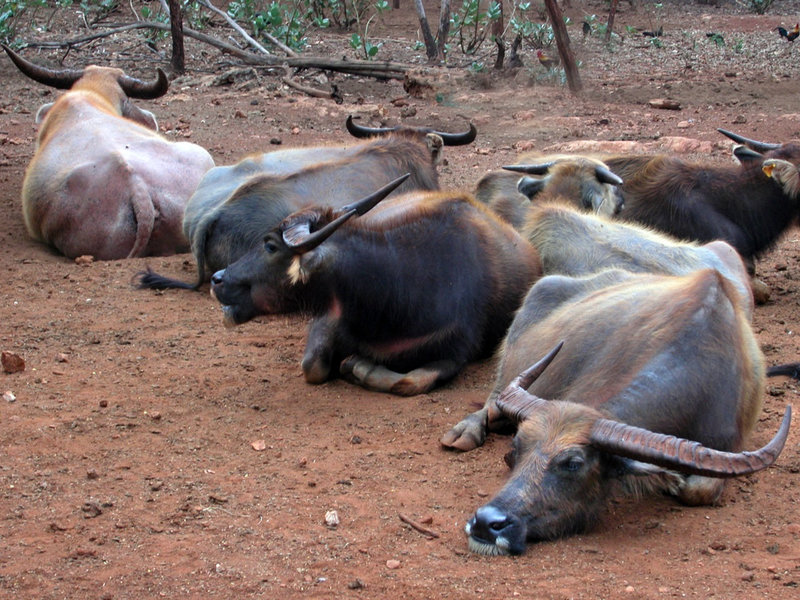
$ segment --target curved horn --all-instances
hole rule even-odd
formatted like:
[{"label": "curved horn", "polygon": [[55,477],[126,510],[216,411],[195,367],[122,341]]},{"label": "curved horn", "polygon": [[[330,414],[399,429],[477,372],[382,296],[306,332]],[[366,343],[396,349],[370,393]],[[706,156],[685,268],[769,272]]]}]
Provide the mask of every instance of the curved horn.
[{"label": "curved horn", "polygon": [[351,135],[357,138],[366,138],[396,131],[398,127],[373,128],[356,124],[353,119],[353,115],[348,115],[346,122],[346,128]]},{"label": "curved horn", "polygon": [[717,131],[732,140],[740,144],[744,144],[750,148],[759,152],[767,152],[779,148],[782,144],[775,144],[749,139],[737,134],[724,129],[718,128]]},{"label": "curved horn", "polygon": [[166,74],[161,68],[157,68],[157,76],[155,80],[145,81],[126,75],[119,76],[118,81],[125,94],[130,98],[143,99],[154,99],[163,96],[167,91],[170,84]]},{"label": "curved horn", "polygon": [[607,167],[599,164],[595,169],[596,179],[602,183],[618,186],[623,185],[623,179],[614,173]]},{"label": "curved horn", "polygon": [[[477,129],[471,122],[469,130],[461,133],[454,133],[442,132],[429,128],[415,128],[415,130],[424,133],[433,133],[441,137],[445,145],[452,146],[469,144],[477,137]],[[360,138],[367,138],[397,131],[402,128],[398,126],[392,127],[373,128],[356,124],[353,119],[353,115],[348,115],[346,122],[346,127],[349,133],[355,137]]]},{"label": "curved horn", "polygon": [[317,231],[311,232],[309,223],[302,223],[285,230],[282,235],[284,242],[295,254],[301,254],[309,251],[320,245],[342,225],[352,217],[363,215],[391,193],[409,177],[411,173],[406,173],[359,201],[346,205],[339,210],[340,213],[338,217]]},{"label": "curved horn", "polygon": [[83,74],[83,69],[51,69],[31,62],[14,52],[5,45],[1,45],[9,57],[19,70],[28,77],[42,84],[59,89],[69,89]]},{"label": "curved horn", "polygon": [[502,167],[502,169],[514,172],[535,175],[545,175],[556,163],[556,161],[549,161],[549,162],[529,164],[508,165]]},{"label": "curved horn", "polygon": [[741,163],[753,160],[762,160],[764,157],[764,155],[746,146],[742,145],[736,145],[733,150],[733,153],[736,159]]},{"label": "curved horn", "polygon": [[443,132],[431,129],[423,130],[427,133],[433,133],[441,137],[445,145],[449,146],[466,145],[472,143],[475,139],[477,135],[477,129],[474,124],[470,123],[468,131],[460,133],[453,133]]},{"label": "curved horn", "polygon": [[756,451],[728,452],[708,448],[699,443],[669,435],[658,433],[606,419],[599,419],[595,424],[590,435],[590,441],[593,446],[614,454],[676,470],[691,474],[715,477],[732,477],[752,473],[770,466],[777,458],[783,448],[789,432],[791,417],[791,407],[787,406],[781,425],[777,433],[769,443]]},{"label": "curved horn", "polygon": [[497,409],[504,415],[517,423],[527,418],[547,401],[526,391],[553,360],[563,346],[563,341],[558,344],[546,355],[536,363],[521,373],[508,385],[495,402]]}]

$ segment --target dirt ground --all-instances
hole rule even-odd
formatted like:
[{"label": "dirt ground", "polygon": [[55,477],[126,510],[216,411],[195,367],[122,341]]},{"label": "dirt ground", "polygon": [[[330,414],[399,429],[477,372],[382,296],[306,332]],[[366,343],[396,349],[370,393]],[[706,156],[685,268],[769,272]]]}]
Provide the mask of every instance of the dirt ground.
[{"label": "dirt ground", "polygon": [[[464,454],[442,450],[439,436],[485,400],[494,374],[491,360],[471,365],[448,386],[411,399],[364,391],[342,381],[307,386],[299,370],[307,321],[297,314],[261,318],[232,330],[223,327],[220,306],[206,293],[137,291],[130,285],[133,274],[145,267],[190,281],[196,276],[192,255],[78,264],[27,238],[18,201],[24,169],[34,150],[36,109],[57,94],[25,79],[4,58],[0,63],[0,268],[6,280],[0,295],[0,348],[25,358],[24,372],[0,375],[0,390],[14,395],[0,402],[0,596],[20,598],[526,598],[787,598],[795,595],[800,582],[800,429],[797,422],[775,467],[728,483],[719,507],[686,508],[667,498],[614,499],[599,527],[584,535],[530,546],[524,556],[488,558],[468,553],[463,524],[504,482],[508,438],[492,435],[483,448]],[[371,124],[408,122],[459,130],[470,119],[480,130],[475,145],[447,149],[441,176],[444,186],[471,188],[484,172],[509,162],[521,150],[559,148],[578,140],[631,140],[653,150],[672,135],[704,142],[687,150],[720,161],[730,161],[730,144],[715,131],[718,126],[772,142],[800,138],[800,46],[782,40],[772,28],[800,20],[800,2],[776,2],[768,15],[756,17],[736,4],[621,2],[616,27],[625,37],[608,47],[597,36],[581,37],[582,16],[607,13],[605,1],[571,1],[573,50],[580,61],[585,92],[575,98],[526,51],[526,67],[512,74],[470,74],[461,68],[441,69],[430,98],[411,98],[399,83],[335,76],[345,101],[312,98],[280,86],[270,75],[222,86],[207,83],[232,63],[210,47],[187,41],[188,74],[158,101],[139,103],[157,114],[166,136],[205,145],[219,164],[231,164],[247,153],[318,143],[350,143],[342,127],[347,114],[363,115]],[[800,232],[793,228],[757,267],[773,296],[755,312],[754,326],[769,365],[800,360],[797,317],[800,300]],[[155,55],[134,35],[99,41],[69,54],[66,64],[114,64],[147,77],[168,58],[168,45]],[[379,58],[408,61],[417,31],[410,0],[383,18],[372,31],[386,41]],[[770,381],[752,447],[763,444],[777,429],[785,404],[798,404],[798,383],[783,379]],[[25,39],[61,39],[82,34],[79,19],[61,17],[45,32],[32,32]],[[345,35],[330,33],[306,52],[353,56]],[[662,48],[623,27],[649,28],[656,18],[665,27]],[[647,101],[665,97],[681,103],[678,111],[652,109]],[[64,52],[28,50],[27,58],[52,63]],[[425,524],[437,537],[423,535],[400,520],[401,515]],[[339,526],[326,526],[326,512],[337,511]],[[713,44],[710,32],[724,35],[725,46]],[[130,20],[127,7],[114,21]]]}]

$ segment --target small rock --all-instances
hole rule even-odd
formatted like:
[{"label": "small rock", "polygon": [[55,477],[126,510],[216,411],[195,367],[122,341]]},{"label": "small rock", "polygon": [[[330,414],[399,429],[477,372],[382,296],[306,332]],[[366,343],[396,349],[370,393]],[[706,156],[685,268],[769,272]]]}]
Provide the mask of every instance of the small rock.
[{"label": "small rock", "polygon": [[399,560],[394,559],[390,559],[386,561],[386,567],[390,569],[397,569],[399,568],[401,564]]},{"label": "small rock", "polygon": [[362,589],[365,587],[364,586],[363,582],[359,579],[355,579],[347,584],[348,589],[354,590],[358,589]]},{"label": "small rock", "polygon": [[655,99],[651,99],[648,103],[651,107],[656,108],[670,110],[680,110],[680,103],[676,101],[668,99],[660,98]]},{"label": "small rock", "polygon": [[102,514],[103,512],[100,506],[95,502],[85,502],[81,509],[84,514],[84,517],[88,519],[91,518],[95,518]]},{"label": "small rock", "polygon": [[16,397],[12,391],[8,390],[4,392],[2,396],[4,400],[10,403],[15,401]]},{"label": "small rock", "polygon": [[96,480],[100,477],[97,471],[93,469],[90,469],[87,473],[87,479],[92,480]]},{"label": "small rock", "polygon": [[270,139],[269,143],[272,145],[281,145],[282,143],[282,139],[280,138],[274,137]]},{"label": "small rock", "polygon": [[261,439],[252,442],[251,445],[252,448],[257,451],[264,451],[266,448],[266,444],[265,440]]},{"label": "small rock", "polygon": [[59,353],[56,358],[57,362],[63,363],[67,363],[68,361],[68,355],[64,353]]},{"label": "small rock", "polygon": [[336,510],[330,510],[325,513],[325,524],[329,527],[335,527],[339,525],[340,521]]},{"label": "small rock", "polygon": [[102,408],[104,408],[108,406],[108,400],[104,399],[99,401],[99,406]]},{"label": "small rock", "polygon": [[633,593],[635,592],[635,588],[633,586],[629,585],[625,587],[624,591],[627,593]]},{"label": "small rock", "polygon": [[25,360],[18,354],[8,351],[3,351],[0,358],[4,372],[10,374],[21,372],[25,370]]},{"label": "small rock", "polygon": [[676,127],[680,129],[687,129],[691,127],[691,123],[688,121],[682,121],[678,123],[677,123]]},{"label": "small rock", "polygon": [[82,266],[87,266],[91,265],[94,261],[94,257],[91,255],[82,255],[75,258],[74,261],[77,265]]},{"label": "small rock", "polygon": [[244,112],[238,109],[237,109],[234,114],[234,118],[240,119],[244,119],[247,118]]}]

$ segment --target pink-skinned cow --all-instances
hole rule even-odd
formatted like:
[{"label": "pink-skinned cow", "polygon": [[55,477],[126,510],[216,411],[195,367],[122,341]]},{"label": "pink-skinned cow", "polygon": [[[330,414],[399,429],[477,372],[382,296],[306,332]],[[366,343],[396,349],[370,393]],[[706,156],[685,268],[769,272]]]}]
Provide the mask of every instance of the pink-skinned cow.
[{"label": "pink-skinned cow", "polygon": [[49,245],[71,259],[85,254],[104,260],[154,255],[167,255],[188,250],[189,244],[182,231],[184,207],[203,174],[214,165],[213,157],[200,146],[186,142],[170,142],[157,133],[158,126],[152,113],[136,107],[130,99],[154,99],[166,93],[169,84],[165,73],[159,69],[157,79],[148,82],[133,78],[116,68],[89,66],[84,69],[49,69],[30,62],[3,45],[6,52],[20,71],[33,80],[55,88],[69,90],[52,103],[42,106],[35,117],[39,127],[35,153],[26,171],[22,192],[23,215],[27,229],[32,237]]}]

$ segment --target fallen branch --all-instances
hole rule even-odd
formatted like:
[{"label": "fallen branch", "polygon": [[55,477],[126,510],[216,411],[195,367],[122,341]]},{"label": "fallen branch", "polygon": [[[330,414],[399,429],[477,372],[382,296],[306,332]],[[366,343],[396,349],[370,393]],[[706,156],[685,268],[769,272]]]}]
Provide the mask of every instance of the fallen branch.
[{"label": "fallen branch", "polygon": [[343,102],[343,99],[339,93],[337,87],[334,85],[330,91],[321,90],[301,84],[295,80],[290,76],[288,67],[284,67],[284,76],[280,79],[284,84],[294,89],[302,92],[311,97],[331,98],[335,100],[338,104]]},{"label": "fallen branch", "polygon": [[399,519],[421,533],[432,538],[438,538],[440,537],[438,533],[411,519],[407,516],[402,513],[398,513]]},{"label": "fallen branch", "polygon": [[[336,60],[322,57],[277,57],[272,55],[256,54],[242,50],[230,44],[192,29],[184,27],[184,35],[215,47],[241,60],[247,64],[277,67],[285,65],[295,68],[313,68],[382,79],[403,79],[405,72],[413,68],[413,65],[388,62]],[[50,48],[71,48],[98,39],[130,30],[147,28],[170,31],[170,26],[160,23],[143,21],[124,25],[98,33],[62,41],[36,42],[25,43],[27,47]]]},{"label": "fallen branch", "polygon": [[[204,0],[199,0],[199,4],[205,7],[215,13],[223,17],[231,27],[235,30],[252,46],[264,54],[270,54],[265,48],[254,39],[233,19],[226,13],[220,10]],[[285,45],[267,32],[261,32],[270,42],[288,55],[286,56],[294,57],[298,56],[292,49]]]}]

